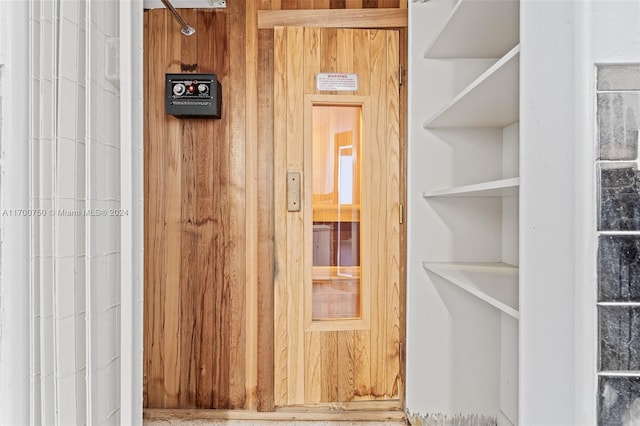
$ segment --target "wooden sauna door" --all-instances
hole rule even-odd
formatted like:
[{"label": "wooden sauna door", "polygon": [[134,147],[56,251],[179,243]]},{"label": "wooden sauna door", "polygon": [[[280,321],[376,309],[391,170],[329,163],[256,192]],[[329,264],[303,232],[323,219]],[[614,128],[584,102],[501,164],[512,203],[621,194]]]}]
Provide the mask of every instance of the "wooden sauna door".
[{"label": "wooden sauna door", "polygon": [[397,31],[276,27],[274,37],[274,160],[276,237],[275,319],[275,402],[277,406],[398,399],[400,382],[400,266],[399,36]]}]

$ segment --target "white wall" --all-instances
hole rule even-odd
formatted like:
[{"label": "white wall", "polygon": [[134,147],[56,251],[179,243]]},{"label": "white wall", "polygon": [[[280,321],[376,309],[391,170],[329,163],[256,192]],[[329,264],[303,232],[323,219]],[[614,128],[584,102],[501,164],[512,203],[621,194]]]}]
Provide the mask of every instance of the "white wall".
[{"label": "white wall", "polygon": [[119,420],[120,398],[120,303],[121,219],[116,210],[132,208],[121,204],[120,170],[119,91],[117,83],[105,80],[105,47],[107,38],[118,37],[118,3],[104,0],[82,1],[76,0],[50,1],[31,2],[31,147],[30,151],[31,207],[48,213],[32,221],[31,244],[31,338],[32,370],[31,424],[117,424]]},{"label": "white wall", "polygon": [[25,210],[29,209],[28,140],[28,100],[25,94],[28,82],[29,65],[27,56],[29,35],[27,2],[0,2],[0,209],[2,213],[0,217],[0,425],[29,424],[29,248],[29,217],[15,213],[16,209]]},{"label": "white wall", "polygon": [[[640,62],[640,3],[635,0],[538,1],[521,1],[520,177],[520,297],[519,422],[523,425],[579,425],[596,423],[596,357],[597,351],[595,263],[595,221],[596,211],[593,162],[594,158],[595,64],[602,62]],[[431,327],[428,322],[434,318],[447,318],[447,307],[436,303],[442,296],[425,285],[421,260],[439,255],[432,248],[434,242],[448,244],[448,235],[434,233],[428,227],[432,220],[424,220],[431,212],[420,195],[427,181],[445,187],[455,176],[445,173],[431,158],[451,155],[422,129],[421,122],[430,112],[428,108],[454,91],[455,81],[435,86],[427,76],[435,72],[446,74],[447,61],[431,63],[422,59],[425,41],[430,39],[452,6],[451,2],[410,3],[409,158],[409,234],[407,360],[407,406],[410,411],[428,411],[434,407],[446,408],[451,384],[444,382],[440,392],[433,392],[424,386],[425,379],[438,383],[451,365],[452,354],[447,352],[453,324],[444,320]],[[428,364],[438,355],[439,372]],[[460,76],[449,72],[452,80]],[[429,339],[415,338],[427,334]]]},{"label": "white wall", "polygon": [[120,106],[121,194],[121,206],[131,206],[129,215],[122,218],[121,227],[121,320],[120,423],[124,425],[142,424],[143,390],[143,312],[144,308],[143,295],[144,286],[143,277],[143,210],[144,191],[143,164],[143,8],[142,0],[120,2]]},{"label": "white wall", "polygon": [[575,34],[574,1],[521,2],[521,80],[520,103],[521,116],[520,255],[520,423],[540,425],[550,424],[565,425],[575,424],[572,406],[575,391],[574,364],[577,355],[574,344],[575,319],[573,301],[575,290],[575,280],[573,264],[575,245],[573,191],[574,155],[575,134],[574,129],[574,62]]},{"label": "white wall", "polygon": [[575,173],[576,239],[576,256],[575,261],[576,283],[583,283],[576,286],[575,302],[576,306],[576,322],[575,339],[577,352],[591,355],[577,358],[576,369],[575,420],[577,424],[595,423],[597,382],[595,378],[597,349],[596,308],[596,263],[597,241],[595,235],[597,210],[595,189],[594,162],[597,142],[595,132],[595,63],[640,63],[640,2],[632,0],[616,0],[607,2],[597,1],[580,4],[576,11],[577,18],[576,39],[578,45],[576,59],[576,86],[575,111],[576,141],[590,141],[586,143],[575,142],[575,154],[576,161]]},{"label": "white wall", "polygon": [[521,308],[520,331],[521,346],[520,387],[521,424],[551,425],[596,424],[596,390],[595,249],[595,217],[596,213],[593,164],[594,158],[594,63],[640,61],[640,2],[617,0],[612,1],[541,1],[521,3],[521,153],[522,157],[521,200]]},{"label": "white wall", "polygon": [[[514,177],[518,177],[518,123],[504,128],[451,128],[423,129],[423,122],[452,100],[458,93],[496,62],[498,58],[424,58],[425,51],[443,25],[455,5],[455,1],[410,2],[409,10],[409,45],[408,244],[407,335],[407,409],[413,414],[436,416],[440,413],[451,419],[457,414],[496,416],[502,401],[509,402],[508,397],[499,394],[501,370],[510,373],[517,364],[513,358],[501,368],[501,352],[510,352],[507,348],[501,348],[502,327],[514,329],[513,319],[503,319],[499,311],[423,268],[422,262],[506,262],[518,265],[517,232],[517,201],[515,197],[501,202],[491,198],[454,198],[425,200],[421,195],[426,191]],[[514,416],[515,408],[507,414]]]}]

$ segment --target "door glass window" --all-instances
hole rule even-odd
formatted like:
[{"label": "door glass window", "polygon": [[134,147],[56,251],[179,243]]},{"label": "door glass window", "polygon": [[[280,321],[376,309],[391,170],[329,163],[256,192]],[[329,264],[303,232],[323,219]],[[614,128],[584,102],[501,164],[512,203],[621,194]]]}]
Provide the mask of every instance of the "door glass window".
[{"label": "door glass window", "polygon": [[360,195],[361,119],[362,115],[361,106],[337,105],[314,105],[312,109],[312,198],[313,220],[312,320],[317,320],[361,318],[360,246]]}]

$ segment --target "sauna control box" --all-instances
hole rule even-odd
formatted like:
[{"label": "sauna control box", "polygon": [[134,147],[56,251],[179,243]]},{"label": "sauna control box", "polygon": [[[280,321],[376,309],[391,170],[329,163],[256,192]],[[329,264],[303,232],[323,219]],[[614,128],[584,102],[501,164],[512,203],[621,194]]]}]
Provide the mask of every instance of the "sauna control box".
[{"label": "sauna control box", "polygon": [[178,117],[216,118],[217,119],[221,118],[221,86],[215,74],[166,74],[165,81],[165,105],[166,113]]}]

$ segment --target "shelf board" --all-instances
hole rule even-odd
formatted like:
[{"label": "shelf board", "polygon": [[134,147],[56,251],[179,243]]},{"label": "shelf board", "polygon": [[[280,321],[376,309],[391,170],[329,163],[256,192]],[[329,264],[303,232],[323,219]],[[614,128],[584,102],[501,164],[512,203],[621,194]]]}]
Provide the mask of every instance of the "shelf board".
[{"label": "shelf board", "polygon": [[519,42],[519,0],[459,0],[442,28],[438,34],[427,48],[424,55],[425,58],[499,58]]},{"label": "shelf board", "polygon": [[519,178],[509,178],[505,179],[475,184],[448,188],[423,192],[423,198],[446,197],[508,197],[517,196],[519,192]]},{"label": "shelf board", "polygon": [[423,266],[426,271],[431,272],[441,277],[450,283],[464,290],[516,319],[519,317],[518,306],[519,291],[518,286],[518,268],[504,263],[444,263],[424,262]]},{"label": "shelf board", "polygon": [[450,103],[424,122],[423,127],[428,128],[455,127],[487,127],[502,128],[519,120],[519,53],[520,49],[519,44],[510,51],[456,96]]}]

